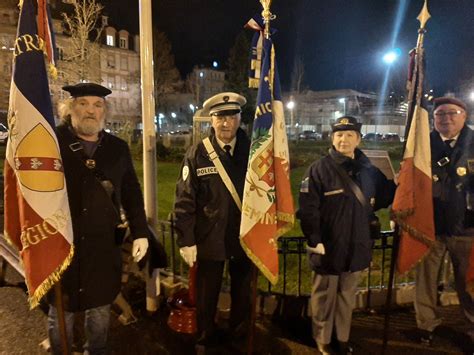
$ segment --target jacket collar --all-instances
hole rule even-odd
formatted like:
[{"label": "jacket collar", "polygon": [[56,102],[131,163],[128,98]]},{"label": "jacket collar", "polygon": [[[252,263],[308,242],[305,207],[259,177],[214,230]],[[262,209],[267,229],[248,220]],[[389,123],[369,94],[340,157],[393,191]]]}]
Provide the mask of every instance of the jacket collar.
[{"label": "jacket collar", "polygon": [[338,164],[348,164],[357,163],[361,165],[366,167],[370,165],[370,161],[364,153],[358,148],[355,149],[354,155],[354,159],[352,159],[344,155],[339,152],[332,146],[329,150],[329,156]]}]

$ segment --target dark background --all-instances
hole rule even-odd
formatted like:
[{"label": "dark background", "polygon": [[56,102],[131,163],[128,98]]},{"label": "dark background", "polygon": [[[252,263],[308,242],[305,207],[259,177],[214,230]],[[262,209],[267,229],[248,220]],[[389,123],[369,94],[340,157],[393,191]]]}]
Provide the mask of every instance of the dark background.
[{"label": "dark background", "polygon": [[[273,0],[272,11],[277,17],[272,26],[280,31],[274,36],[280,73],[284,89],[290,89],[294,58],[302,58],[305,65],[305,86],[314,90],[338,89],[347,88],[376,91],[380,89],[387,66],[382,61],[383,54],[394,45],[401,49],[402,55],[392,68],[392,80],[405,81],[408,51],[416,45],[419,23],[416,19],[423,5],[423,0]],[[197,63],[208,66],[216,59],[224,69],[231,48],[237,35],[251,16],[261,10],[259,0],[153,0],[153,23],[170,38],[177,67],[184,77]],[[425,42],[427,65],[427,85],[439,94],[449,91],[471,90],[474,86],[474,0],[430,0],[428,5],[432,18],[428,21]],[[132,33],[139,33],[138,0],[103,0],[112,24],[119,28],[125,28]],[[396,23],[397,12],[401,4],[406,10],[401,12],[399,24]]]}]

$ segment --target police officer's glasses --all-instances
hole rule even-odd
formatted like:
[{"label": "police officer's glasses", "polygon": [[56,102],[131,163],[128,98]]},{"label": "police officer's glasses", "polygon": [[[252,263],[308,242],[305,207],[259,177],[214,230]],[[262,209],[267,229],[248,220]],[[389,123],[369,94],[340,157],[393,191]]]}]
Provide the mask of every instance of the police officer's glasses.
[{"label": "police officer's glasses", "polygon": [[447,116],[452,117],[460,114],[464,111],[458,110],[453,110],[451,111],[437,111],[434,113],[435,117],[440,118],[446,117]]},{"label": "police officer's glasses", "polygon": [[212,116],[216,119],[216,121],[220,123],[227,122],[232,122],[237,118],[237,114],[228,114],[224,115],[216,115]]}]

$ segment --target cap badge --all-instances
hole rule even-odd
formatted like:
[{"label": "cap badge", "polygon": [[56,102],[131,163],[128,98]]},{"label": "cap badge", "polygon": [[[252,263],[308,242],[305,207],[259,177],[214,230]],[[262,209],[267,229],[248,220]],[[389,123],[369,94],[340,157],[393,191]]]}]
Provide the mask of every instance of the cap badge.
[{"label": "cap badge", "polygon": [[231,98],[228,96],[224,96],[223,99],[223,100],[226,104],[229,100]]},{"label": "cap badge", "polygon": [[340,124],[349,124],[349,120],[346,118],[344,118],[340,120]]}]

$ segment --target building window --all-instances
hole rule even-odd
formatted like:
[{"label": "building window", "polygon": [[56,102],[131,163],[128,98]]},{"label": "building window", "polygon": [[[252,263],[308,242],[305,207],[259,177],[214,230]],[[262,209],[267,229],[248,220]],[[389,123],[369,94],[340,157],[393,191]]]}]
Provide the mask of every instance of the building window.
[{"label": "building window", "polygon": [[125,78],[122,77],[121,80],[121,90],[126,91],[128,88],[127,83],[125,79]]},{"label": "building window", "polygon": [[128,70],[128,58],[122,56],[121,59],[121,69],[124,70]]},{"label": "building window", "polygon": [[109,46],[114,46],[114,39],[113,35],[107,35],[106,38],[106,44]]},{"label": "building window", "polygon": [[56,49],[57,49],[57,56],[58,60],[64,60],[64,50],[63,48],[58,46]]},{"label": "building window", "polygon": [[108,81],[108,84],[107,84],[110,89],[114,89],[115,87],[115,79],[114,77],[110,77]]},{"label": "building window", "polygon": [[115,68],[115,55],[113,54],[109,54],[107,57],[107,67],[110,68]]},{"label": "building window", "polygon": [[120,38],[119,45],[119,47],[123,49],[127,49],[127,42],[126,38]]}]

